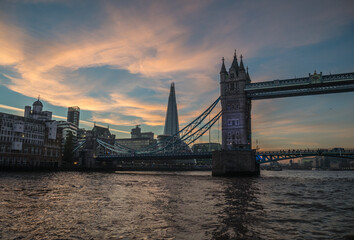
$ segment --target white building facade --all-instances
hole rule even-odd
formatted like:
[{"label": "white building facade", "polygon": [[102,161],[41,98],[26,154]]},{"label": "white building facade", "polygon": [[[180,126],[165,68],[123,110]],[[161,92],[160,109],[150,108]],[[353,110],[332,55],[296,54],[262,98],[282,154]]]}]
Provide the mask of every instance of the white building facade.
[{"label": "white building facade", "polygon": [[33,103],[33,107],[31,110],[31,106],[25,106],[24,117],[39,120],[45,121],[48,120],[52,120],[52,112],[48,111],[43,111],[43,106],[42,102],[39,99]]},{"label": "white building facade", "polygon": [[13,166],[17,167],[30,166],[56,167],[61,165],[61,150],[60,146],[61,134],[57,129],[55,120],[46,122],[39,120],[4,113],[0,113],[0,166]]}]

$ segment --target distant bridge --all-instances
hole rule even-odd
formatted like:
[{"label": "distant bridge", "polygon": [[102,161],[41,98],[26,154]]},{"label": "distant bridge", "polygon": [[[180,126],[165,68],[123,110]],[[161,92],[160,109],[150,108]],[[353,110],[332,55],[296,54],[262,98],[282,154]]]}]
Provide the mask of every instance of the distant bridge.
[{"label": "distant bridge", "polygon": [[278,161],[286,160],[304,157],[319,156],[337,157],[353,159],[354,161],[354,150],[336,149],[326,149],[312,150],[306,149],[308,150],[283,150],[277,151],[261,152],[257,152],[256,157],[256,161],[259,163],[264,163]]}]

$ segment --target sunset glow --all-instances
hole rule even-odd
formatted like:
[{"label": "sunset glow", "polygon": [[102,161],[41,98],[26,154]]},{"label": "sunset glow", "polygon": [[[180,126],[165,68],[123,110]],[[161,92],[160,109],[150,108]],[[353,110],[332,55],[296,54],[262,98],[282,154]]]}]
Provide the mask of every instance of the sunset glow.
[{"label": "sunset glow", "polygon": [[[349,0],[331,1],[104,1],[32,0],[15,1],[5,0],[0,2],[0,111],[21,115],[25,105],[31,105],[39,94],[45,110],[52,111],[57,119],[65,119],[68,106],[79,106],[81,110],[81,127],[91,129],[94,123],[108,126],[119,139],[129,137],[130,129],[139,124],[143,130],[162,134],[170,83],[175,82],[178,108],[181,128],[196,117],[219,96],[219,77],[221,58],[225,57],[226,68],[230,67],[234,49],[244,56],[244,63],[248,66],[252,82],[266,81],[306,76],[316,70],[325,74],[345,72],[354,72],[354,2]],[[354,148],[354,92],[327,95],[254,101],[252,111],[253,140],[259,140],[262,149],[341,147]],[[212,141],[218,141],[217,125],[212,129]],[[200,139],[207,142],[207,136]]]}]

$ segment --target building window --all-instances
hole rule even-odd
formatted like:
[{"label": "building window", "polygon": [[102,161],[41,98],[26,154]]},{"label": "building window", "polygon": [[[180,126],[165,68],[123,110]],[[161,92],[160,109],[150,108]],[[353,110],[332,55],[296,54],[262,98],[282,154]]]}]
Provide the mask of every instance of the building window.
[{"label": "building window", "polygon": [[236,119],[229,119],[227,123],[229,126],[239,126],[240,124],[239,119],[234,120]]},{"label": "building window", "polygon": [[235,78],[235,74],[233,73],[231,73],[230,76],[230,78]]}]

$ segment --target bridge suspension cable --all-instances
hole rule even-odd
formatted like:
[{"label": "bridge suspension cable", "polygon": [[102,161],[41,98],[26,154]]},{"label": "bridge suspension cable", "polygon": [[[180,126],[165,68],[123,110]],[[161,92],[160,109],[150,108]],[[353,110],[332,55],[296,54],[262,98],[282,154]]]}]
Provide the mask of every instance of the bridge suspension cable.
[{"label": "bridge suspension cable", "polygon": [[116,143],[115,145],[111,145],[103,141],[98,138],[96,140],[98,144],[107,149],[111,151],[112,152],[120,154],[121,153],[128,153],[134,151],[133,149],[127,147]]},{"label": "bridge suspension cable", "polygon": [[86,144],[86,140],[82,142],[76,147],[75,148],[72,152],[74,153],[85,144]]},{"label": "bridge suspension cable", "polygon": [[[171,147],[175,146],[177,144],[182,144],[182,141],[189,138],[189,137],[194,131],[204,120],[213,110],[220,100],[221,97],[218,97],[205,111],[190,123],[178,132],[175,134],[169,137],[162,143],[163,147],[162,148],[158,148],[159,143],[148,147],[144,150],[138,151],[136,153],[159,152]],[[203,134],[205,133],[204,131]]]},{"label": "bridge suspension cable", "polygon": [[143,154],[160,152],[165,150],[169,148],[182,149],[183,146],[188,146],[202,136],[205,132],[209,130],[221,116],[221,111],[205,124],[199,128],[197,127],[200,126],[207,116],[209,116],[220,100],[221,97],[218,97],[206,110],[195,119],[182,129],[174,135],[170,136],[163,142],[148,146],[148,147],[142,150],[138,151],[117,143],[113,145],[103,141],[98,138],[96,140],[99,145],[112,152],[118,154],[132,154],[130,153],[139,154]]},{"label": "bridge suspension cable", "polygon": [[179,141],[179,142],[183,142],[188,145],[190,145],[191,144],[197,140],[215,124],[219,119],[221,117],[222,111],[221,111],[216,115],[204,125],[201,127],[196,131],[194,131],[191,135],[185,136],[182,140],[182,137]]}]

